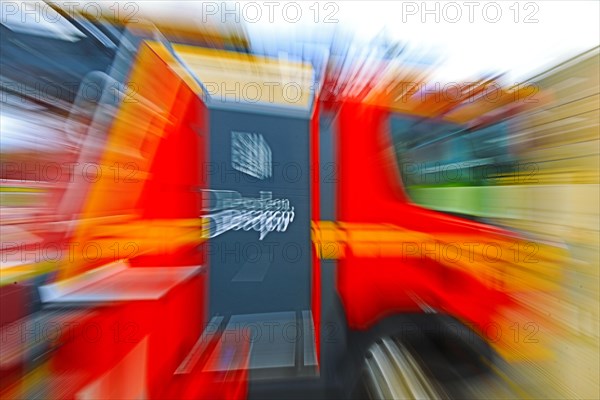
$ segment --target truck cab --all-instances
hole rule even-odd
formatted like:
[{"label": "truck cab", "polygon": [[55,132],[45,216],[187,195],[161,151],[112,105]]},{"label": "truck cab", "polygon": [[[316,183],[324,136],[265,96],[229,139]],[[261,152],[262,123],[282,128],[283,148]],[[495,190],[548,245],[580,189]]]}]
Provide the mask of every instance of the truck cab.
[{"label": "truck cab", "polygon": [[[397,106],[375,84],[359,96],[339,95],[325,99],[322,80],[328,80],[309,63],[173,42],[151,27],[137,25],[123,35],[110,69],[87,74],[66,124],[76,150],[64,191],[56,194],[56,219],[40,229],[41,250],[57,242],[67,250],[30,283],[39,304],[34,314],[47,326],[73,327],[43,341],[44,357],[31,364],[26,354],[39,343],[19,342],[21,329],[32,317],[2,327],[19,356],[2,365],[13,374],[1,389],[8,398],[28,397],[35,388],[25,382],[39,374],[47,380],[43,395],[64,398],[233,398],[285,396],[291,389],[324,397],[461,396],[452,384],[467,375],[489,370],[489,364],[518,355],[522,350],[505,335],[512,323],[527,323],[526,295],[538,290],[554,290],[553,285],[531,280],[541,269],[555,275],[563,250],[499,227],[424,208],[413,202],[404,184],[411,174],[425,174],[416,161],[404,162],[407,145],[416,155],[420,146],[443,131],[456,136],[486,133],[470,124],[476,115],[489,113],[485,101],[461,107],[468,97],[447,104],[418,102]],[[85,90],[92,86],[102,89],[96,102],[86,102]],[[3,249],[7,257],[20,257],[26,249],[16,246]],[[28,262],[18,268],[40,268]]]}]

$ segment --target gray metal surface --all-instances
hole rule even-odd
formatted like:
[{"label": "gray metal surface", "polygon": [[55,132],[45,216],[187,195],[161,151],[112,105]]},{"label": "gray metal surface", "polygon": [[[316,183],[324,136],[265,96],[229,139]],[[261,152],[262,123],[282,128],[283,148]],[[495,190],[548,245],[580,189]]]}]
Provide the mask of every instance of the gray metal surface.
[{"label": "gray metal surface", "polygon": [[[210,164],[202,166],[208,178],[210,190],[217,192],[234,191],[248,199],[260,199],[264,192],[270,193],[273,200],[287,201],[295,216],[284,230],[272,230],[264,235],[254,229],[223,229],[209,239],[208,252],[210,271],[210,315],[232,315],[305,310],[310,308],[311,288],[310,188],[309,147],[309,120],[286,115],[268,115],[210,108]],[[232,153],[235,147],[231,132],[246,134],[260,138],[260,146],[264,147],[269,155],[270,165],[268,176],[259,178],[250,175],[235,167]],[[246,212],[243,204],[236,205],[230,204],[218,210],[206,211],[215,214],[222,212]],[[256,150],[250,143],[246,149],[249,154]]]},{"label": "gray metal surface", "polygon": [[[251,345],[250,369],[288,367],[294,367],[296,363],[296,347],[297,329],[296,312],[278,312],[274,313],[237,315],[232,316],[222,336],[233,335],[238,335],[240,340],[247,340]],[[239,333],[245,328],[249,329],[249,333]]]}]

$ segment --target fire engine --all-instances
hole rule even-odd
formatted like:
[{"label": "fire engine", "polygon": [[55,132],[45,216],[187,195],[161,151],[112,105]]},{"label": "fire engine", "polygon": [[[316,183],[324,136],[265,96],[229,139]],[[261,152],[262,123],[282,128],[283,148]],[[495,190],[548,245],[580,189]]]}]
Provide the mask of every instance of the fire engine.
[{"label": "fire engine", "polygon": [[468,396],[456,382],[501,370],[507,360],[545,356],[541,333],[533,332],[530,342],[513,341],[511,327],[531,324],[527,300],[532,293],[555,290],[565,248],[504,228],[425,208],[412,202],[403,182],[404,151],[443,136],[474,137],[491,122],[476,119],[493,111],[510,112],[523,88],[501,89],[502,101],[490,102],[483,95],[493,81],[477,81],[455,99],[413,98],[398,102],[399,77],[388,70],[386,75],[377,74],[361,88],[344,91],[352,83],[331,72],[319,75],[311,64],[168,40],[159,30],[142,25],[122,31],[109,67],[85,74],[63,126],[47,126],[69,142],[69,149],[52,150],[41,165],[27,164],[29,153],[5,159],[2,178],[19,185],[25,169],[48,177],[50,162],[63,179],[49,193],[51,211],[34,214],[35,225],[3,225],[2,267],[2,398],[226,398],[307,396],[395,398]]}]

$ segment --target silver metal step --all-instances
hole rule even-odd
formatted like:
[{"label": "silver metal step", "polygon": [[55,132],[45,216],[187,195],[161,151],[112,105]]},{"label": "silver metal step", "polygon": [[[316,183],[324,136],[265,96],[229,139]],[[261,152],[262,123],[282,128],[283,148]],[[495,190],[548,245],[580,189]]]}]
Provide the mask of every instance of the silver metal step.
[{"label": "silver metal step", "polygon": [[[313,321],[311,310],[298,311],[233,315],[229,318],[218,316],[213,317],[191,351],[177,369],[176,374],[189,374],[201,358],[206,359],[211,371],[224,371],[236,367],[231,365],[231,351],[213,351],[208,344],[217,340],[217,349],[249,348],[248,366],[251,380],[275,380],[289,378],[316,376],[318,369]],[[212,354],[204,354],[210,350]]]},{"label": "silver metal step", "polygon": [[208,323],[199,339],[175,372],[175,375],[186,374],[190,373],[194,369],[211,342],[214,337],[219,334],[219,330],[223,320],[223,316],[215,316]]}]

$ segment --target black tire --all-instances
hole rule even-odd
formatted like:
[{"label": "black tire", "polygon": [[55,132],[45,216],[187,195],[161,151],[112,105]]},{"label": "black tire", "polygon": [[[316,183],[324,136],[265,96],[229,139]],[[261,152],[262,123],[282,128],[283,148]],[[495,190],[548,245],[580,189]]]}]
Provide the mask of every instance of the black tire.
[{"label": "black tire", "polygon": [[[368,331],[348,331],[348,351],[342,366],[346,387],[342,397],[358,399],[369,397],[365,373],[365,369],[374,349],[382,348],[382,340],[386,347],[397,346],[419,365],[417,369],[421,371],[429,385],[436,389],[438,394],[432,397],[455,397],[459,396],[454,389],[464,381],[477,376],[490,373],[489,366],[497,357],[490,345],[469,328],[452,317],[438,314],[407,314],[392,316],[381,321]],[[380,359],[383,353],[379,352]]]}]

